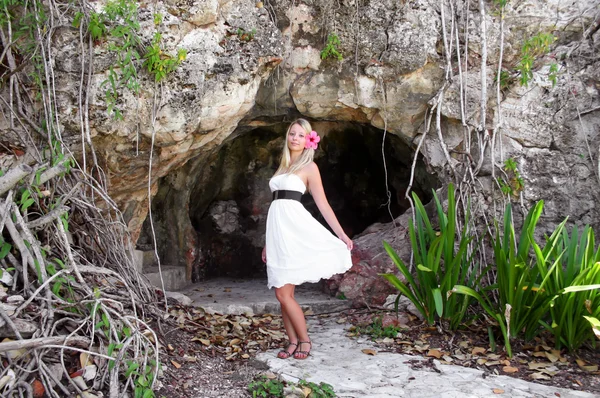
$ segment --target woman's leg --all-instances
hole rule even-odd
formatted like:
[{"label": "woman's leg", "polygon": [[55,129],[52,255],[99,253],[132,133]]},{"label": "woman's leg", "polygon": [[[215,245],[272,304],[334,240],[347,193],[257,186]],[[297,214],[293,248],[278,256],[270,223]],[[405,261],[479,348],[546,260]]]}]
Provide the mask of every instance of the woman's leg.
[{"label": "woman's leg", "polygon": [[294,295],[295,285],[287,284],[279,288],[275,288],[276,296],[281,305],[282,315],[286,331],[291,342],[304,341],[308,341],[308,336],[304,314],[298,304],[295,300]]}]

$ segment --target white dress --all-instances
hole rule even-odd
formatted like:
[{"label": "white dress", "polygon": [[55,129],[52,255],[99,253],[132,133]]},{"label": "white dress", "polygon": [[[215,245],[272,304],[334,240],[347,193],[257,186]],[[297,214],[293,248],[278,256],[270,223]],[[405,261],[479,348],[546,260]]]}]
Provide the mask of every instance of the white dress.
[{"label": "white dress", "polygon": [[[277,199],[271,203],[268,213],[266,232],[266,248],[268,283],[268,288],[275,287],[281,287],[286,284],[298,285],[307,282],[316,282],[320,280],[329,278],[335,274],[347,272],[352,266],[351,255],[345,243],[336,237],[312,216],[299,201],[288,199]],[[307,188],[301,178],[295,174],[280,174],[272,178],[269,183],[270,191],[281,190],[289,190],[305,192]]]}]

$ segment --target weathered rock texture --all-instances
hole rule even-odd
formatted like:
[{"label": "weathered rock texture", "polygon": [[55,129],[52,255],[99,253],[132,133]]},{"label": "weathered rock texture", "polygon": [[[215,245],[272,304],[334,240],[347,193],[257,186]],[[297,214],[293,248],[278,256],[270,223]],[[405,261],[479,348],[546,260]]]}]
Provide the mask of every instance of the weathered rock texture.
[{"label": "weathered rock texture", "polygon": [[[235,218],[236,211],[223,200],[233,199],[222,194],[227,188],[194,184],[195,180],[215,181],[220,176],[236,177],[242,173],[221,168],[244,166],[250,174],[261,161],[261,179],[275,166],[277,145],[263,142],[249,152],[258,159],[253,164],[224,159],[218,154],[224,143],[259,127],[282,126],[299,115],[318,121],[353,123],[380,129],[398,137],[414,150],[423,132],[427,134],[421,152],[428,172],[437,174],[442,181],[449,180],[447,160],[433,126],[426,132],[426,118],[440,89],[444,87],[446,58],[443,42],[440,0],[266,1],[262,2],[215,0],[184,2],[169,0],[152,4],[140,3],[143,41],[148,44],[154,31],[153,13],[160,12],[166,17],[160,28],[169,52],[185,47],[189,57],[168,81],[156,87],[145,74],[140,97],[124,94],[119,105],[126,110],[124,121],[116,122],[108,119],[100,85],[106,78],[110,55],[102,45],[96,45],[90,119],[94,145],[105,169],[112,194],[125,213],[132,235],[137,239],[147,216],[147,182],[151,138],[154,134],[151,191],[162,208],[157,217],[161,252],[168,262],[187,265],[189,279],[206,257],[206,247],[195,233],[204,214]],[[543,198],[547,203],[541,228],[551,228],[568,215],[573,223],[600,226],[598,200],[600,129],[600,42],[598,0],[571,2],[533,0],[506,6],[503,68],[514,72],[524,40],[540,32],[553,33],[557,38],[549,54],[535,61],[533,80],[527,88],[514,83],[502,91],[499,105],[496,100],[494,77],[499,58],[500,18],[493,1],[484,1],[487,34],[487,125],[479,126],[482,56],[480,29],[482,24],[478,2],[451,2],[463,27],[457,36],[446,31],[455,50],[458,39],[461,49],[461,71],[454,67],[441,109],[441,131],[453,163],[459,162],[467,149],[460,109],[459,71],[465,82],[465,124],[473,138],[471,152],[475,163],[482,159],[478,185],[484,207],[499,193],[491,179],[490,144],[481,155],[478,148],[499,126],[496,150],[497,176],[504,159],[515,158],[526,187],[515,200],[527,207]],[[375,274],[391,265],[377,246],[381,239],[397,234],[390,224],[358,238],[354,270],[333,283],[345,292],[362,291],[361,295],[381,300],[384,295]],[[78,137],[77,84],[73,83],[80,66],[75,30],[63,28],[54,48],[60,99],[60,119],[66,136]],[[258,185],[247,201],[247,219],[265,217],[269,193],[257,195]],[[340,37],[343,62],[319,57],[330,32]],[[549,80],[549,62],[556,62],[559,68],[556,87]],[[247,240],[258,249],[258,228]],[[447,28],[452,10],[447,2],[445,12]],[[241,33],[255,30],[249,41]],[[222,185],[235,184],[235,180],[223,180]],[[428,180],[420,168],[420,181]],[[411,165],[411,154],[404,164]]]}]

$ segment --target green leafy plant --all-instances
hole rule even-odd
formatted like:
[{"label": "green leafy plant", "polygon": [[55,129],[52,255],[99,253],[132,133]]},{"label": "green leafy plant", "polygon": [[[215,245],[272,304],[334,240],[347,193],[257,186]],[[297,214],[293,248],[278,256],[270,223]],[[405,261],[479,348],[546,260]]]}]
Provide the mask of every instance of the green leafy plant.
[{"label": "green leafy plant", "polygon": [[240,41],[244,42],[248,42],[254,39],[254,38],[256,34],[256,29],[252,29],[251,31],[246,31],[246,30],[242,28],[238,28],[236,32],[236,34]]},{"label": "green leafy plant", "polygon": [[550,66],[548,77],[549,81],[551,81],[553,87],[555,87],[557,83],[558,67],[559,66],[555,63],[552,63]]},{"label": "green leafy plant", "polygon": [[313,382],[309,382],[303,379],[300,379],[297,384],[290,383],[286,383],[276,379],[270,379],[263,375],[261,375],[251,382],[248,386],[248,390],[252,395],[252,397],[275,398],[284,397],[284,389],[287,385],[296,386],[304,392],[304,396],[308,398],[332,398],[336,397],[333,387],[331,385],[322,382],[318,384]]},{"label": "green leafy plant", "polygon": [[161,37],[160,33],[155,33],[154,38],[144,57],[144,65],[150,74],[154,75],[156,81],[158,82],[164,79],[167,75],[173,71],[186,59],[187,53],[185,49],[179,49],[177,57],[174,57],[164,53],[160,47]]},{"label": "green leafy plant", "polygon": [[25,212],[29,207],[35,203],[35,201],[31,196],[31,191],[27,188],[22,191],[20,201],[19,199],[19,204],[22,212]]},{"label": "green leafy plant", "polygon": [[514,80],[513,76],[509,72],[505,70],[501,70],[499,75],[496,75],[495,78],[494,82],[497,83],[499,78],[500,82],[500,89],[503,90],[507,89],[513,82]]},{"label": "green leafy plant", "polygon": [[589,322],[592,327],[593,332],[598,339],[600,339],[600,320],[597,318],[586,316],[583,317]]},{"label": "green leafy plant", "polygon": [[0,260],[4,259],[8,254],[12,248],[12,246],[10,243],[6,242],[2,236],[0,236]]},{"label": "green leafy plant", "polygon": [[155,25],[158,26],[161,24],[162,24],[163,20],[164,17],[162,13],[154,13],[153,16],[153,20]]},{"label": "green leafy plant", "polygon": [[402,328],[398,326],[390,325],[383,327],[382,321],[381,317],[376,317],[371,324],[364,327],[358,327],[355,329],[358,333],[371,336],[373,339],[388,338],[395,338],[402,329]]},{"label": "green leafy plant", "polygon": [[301,379],[298,383],[298,386],[304,389],[309,389],[310,391],[307,396],[307,398],[330,398],[337,397],[332,386],[326,383],[322,382],[318,384]]},{"label": "green leafy plant", "polygon": [[144,368],[140,369],[139,363],[129,360],[125,363],[129,366],[124,376],[128,377],[133,376],[135,385],[134,390],[134,398],[154,398],[155,396],[154,392],[152,389],[152,384],[154,377],[154,369],[157,365],[154,360],[150,360],[148,366],[144,366]]},{"label": "green leafy plant", "polygon": [[262,397],[266,398],[271,397],[283,397],[284,383],[276,379],[269,379],[264,376],[260,376],[259,378],[251,382],[248,386],[248,390],[252,395],[253,398],[258,397]]},{"label": "green leafy plant", "polygon": [[[464,297],[460,298],[448,294],[457,283],[474,283],[475,272],[469,272],[470,260],[467,256],[466,248],[473,238],[468,236],[466,229],[469,218],[469,212],[465,216],[462,232],[457,231],[457,223],[456,204],[453,184],[448,185],[448,197],[447,214],[443,209],[442,205],[435,192],[433,193],[438,217],[439,231],[435,231],[424,207],[418,196],[413,193],[416,219],[409,224],[409,234],[416,267],[416,280],[408,268],[388,243],[384,242],[385,250],[393,261],[400,272],[405,277],[405,282],[401,281],[394,273],[381,275],[400,291],[396,303],[396,309],[400,295],[404,295],[412,301],[417,309],[424,317],[429,324],[433,324],[437,318],[445,318],[451,320],[451,327],[456,328],[460,325],[468,307],[469,298]],[[458,238],[458,244],[454,241]]]},{"label": "green leafy plant", "polygon": [[556,244],[550,250],[546,250],[536,257],[546,256],[550,262],[560,261],[559,266],[554,269],[547,285],[548,292],[553,296],[550,307],[551,325],[543,323],[545,327],[555,335],[555,344],[557,348],[565,347],[572,352],[579,348],[585,341],[593,341],[593,331],[588,328],[588,321],[585,317],[600,317],[600,248],[596,249],[594,233],[591,227],[585,226],[580,236],[577,227],[573,228],[570,237],[564,226],[565,220],[557,232]]},{"label": "green leafy plant", "polygon": [[533,77],[532,67],[537,58],[547,53],[551,44],[557,39],[552,34],[544,33],[540,33],[525,41],[521,50],[521,54],[517,69],[520,75],[520,84],[523,86],[527,86]]},{"label": "green leafy plant", "polygon": [[566,220],[560,224],[546,241],[544,248],[540,248],[534,241],[535,228],[543,210],[543,201],[539,201],[528,213],[523,223],[518,240],[513,223],[511,203],[507,204],[504,217],[504,226],[502,232],[496,224],[496,233],[492,240],[496,270],[496,282],[485,288],[479,286],[478,291],[466,286],[456,285],[452,292],[468,295],[476,299],[489,316],[497,322],[502,334],[507,354],[512,357],[511,339],[522,334],[527,341],[538,335],[549,314],[554,297],[553,293],[554,279],[561,268],[560,257],[550,255],[556,251]]},{"label": "green leafy plant", "polygon": [[507,196],[512,196],[516,197],[524,188],[524,181],[518,170],[516,162],[512,158],[508,158],[505,162],[503,169],[506,173],[506,177],[501,177],[497,179],[500,188],[503,194]]},{"label": "green leafy plant", "polygon": [[327,42],[326,42],[325,46],[321,52],[320,55],[323,60],[330,58],[337,59],[338,61],[342,61],[343,57],[340,51],[339,52],[339,47],[341,44],[339,37],[336,34],[330,33],[327,38]]},{"label": "green leafy plant", "polygon": [[[76,299],[75,291],[72,289],[71,282],[75,283],[75,278],[71,275],[64,274],[53,279],[51,290],[54,295],[68,302],[74,303]],[[47,261],[46,266],[46,271],[49,276],[53,276],[61,269],[66,269],[67,267],[61,259],[55,258],[51,261]]]}]

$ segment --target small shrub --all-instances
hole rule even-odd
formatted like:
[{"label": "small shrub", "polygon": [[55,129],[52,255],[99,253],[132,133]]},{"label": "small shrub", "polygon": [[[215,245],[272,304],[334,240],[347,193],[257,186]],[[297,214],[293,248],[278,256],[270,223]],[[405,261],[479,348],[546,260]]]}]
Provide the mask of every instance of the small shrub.
[{"label": "small shrub", "polygon": [[154,75],[156,83],[163,80],[167,75],[175,70],[187,57],[187,52],[183,48],[178,50],[177,58],[164,53],[160,46],[161,36],[159,33],[155,33],[152,43],[144,56],[144,65],[150,74]]},{"label": "small shrub", "polygon": [[544,33],[540,33],[525,41],[521,50],[521,55],[517,70],[520,74],[520,84],[523,86],[527,86],[533,77],[532,67],[536,59],[541,56],[546,54],[549,50],[550,45],[557,39],[552,34]]},{"label": "small shrub", "polygon": [[320,382],[322,383],[317,384],[313,382],[308,382],[305,380],[301,380],[298,382],[298,386],[304,389],[306,388],[310,389],[310,393],[307,396],[307,398],[331,398],[336,397],[334,390],[332,386],[326,383]]},{"label": "small shrub", "polygon": [[517,168],[516,162],[511,158],[506,160],[503,168],[506,172],[506,179],[502,177],[497,179],[499,186],[503,194],[509,196],[517,197],[519,193],[523,190],[524,186],[524,181]]},{"label": "small shrub", "polygon": [[320,54],[322,60],[326,59],[331,58],[337,59],[339,61],[343,61],[343,57],[341,53],[338,49],[341,44],[339,37],[335,34],[331,33],[328,36],[326,44],[324,48]]},{"label": "small shrub", "polygon": [[376,317],[371,324],[364,327],[358,327],[355,329],[358,333],[371,336],[373,339],[388,338],[395,338],[402,329],[402,328],[398,326],[390,325],[383,327],[381,317]]},{"label": "small shrub", "polygon": [[248,386],[248,390],[252,395],[253,398],[260,397],[268,398],[271,397],[283,397],[284,383],[276,379],[268,379],[264,376],[260,376],[257,380],[252,381]]},{"label": "small shrub", "polygon": [[284,398],[284,388],[289,385],[296,386],[304,391],[307,398],[332,398],[336,397],[333,387],[327,383],[321,382],[318,384],[301,379],[297,384],[283,382],[276,379],[269,379],[264,376],[260,376],[248,385],[248,390],[252,395],[253,398],[259,397],[266,398]]}]

